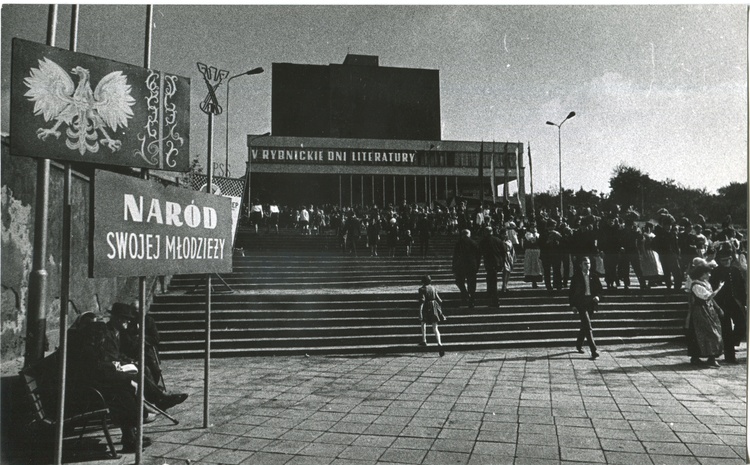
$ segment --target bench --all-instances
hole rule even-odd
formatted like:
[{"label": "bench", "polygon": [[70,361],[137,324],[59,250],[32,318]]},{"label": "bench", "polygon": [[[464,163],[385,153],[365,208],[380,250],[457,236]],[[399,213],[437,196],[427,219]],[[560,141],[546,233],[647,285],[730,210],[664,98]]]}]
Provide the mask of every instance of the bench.
[{"label": "bench", "polygon": [[[81,430],[77,441],[80,442],[87,431],[96,430],[101,430],[105,437],[109,451],[107,455],[111,458],[118,458],[109,430],[110,412],[100,392],[90,387],[75,387],[75,393],[66,402],[66,417],[63,421],[63,433],[73,434],[77,428]],[[24,393],[31,416],[28,427],[41,429],[45,432],[54,434],[56,423],[56,407],[52,405],[57,394],[55,387],[47,386],[41,383],[35,370],[24,369],[19,373],[24,386]]]}]

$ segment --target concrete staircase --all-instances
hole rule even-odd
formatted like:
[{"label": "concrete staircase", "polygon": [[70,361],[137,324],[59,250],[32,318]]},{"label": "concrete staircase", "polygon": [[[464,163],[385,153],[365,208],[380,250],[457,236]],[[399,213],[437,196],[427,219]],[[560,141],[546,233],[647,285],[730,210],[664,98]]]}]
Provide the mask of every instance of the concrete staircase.
[{"label": "concrete staircase", "polygon": [[[433,237],[431,247],[434,255],[427,258],[400,256],[393,257],[343,256],[334,236],[301,236],[284,231],[280,236],[256,235],[240,230],[238,242],[245,250],[234,255],[234,273],[221,276],[234,292],[227,292],[221,280],[215,279],[211,312],[212,336],[211,353],[213,357],[284,354],[403,352],[434,351],[435,347],[419,347],[420,336],[417,296],[420,276],[428,273],[439,288],[448,320],[440,326],[446,350],[533,346],[573,347],[579,321],[567,305],[567,291],[536,290],[523,281],[521,262],[517,263],[509,285],[511,292],[501,296],[500,307],[487,307],[483,269],[480,270],[477,307],[471,309],[461,304],[450,268],[450,259],[455,236]],[[607,290],[594,321],[594,329],[598,344],[666,341],[680,339],[687,306],[685,294],[658,289],[644,291]],[[168,293],[156,296],[150,310],[162,332],[161,355],[166,358],[200,358],[205,348],[205,276],[174,276]],[[365,253],[363,240],[360,250]]]}]

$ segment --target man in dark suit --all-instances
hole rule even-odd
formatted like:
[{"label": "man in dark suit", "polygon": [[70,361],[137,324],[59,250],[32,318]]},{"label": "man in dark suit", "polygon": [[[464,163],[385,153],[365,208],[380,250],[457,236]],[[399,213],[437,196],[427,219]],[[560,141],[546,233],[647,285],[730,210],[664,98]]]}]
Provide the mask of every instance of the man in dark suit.
[{"label": "man in dark suit", "polygon": [[461,235],[454,248],[452,263],[452,269],[455,276],[456,284],[460,290],[462,301],[464,302],[468,301],[469,308],[473,308],[476,288],[477,273],[481,259],[481,253],[478,244],[471,239],[471,232],[467,229],[461,230]]},{"label": "man in dark suit", "polygon": [[599,302],[602,289],[601,283],[596,275],[590,272],[591,263],[588,257],[584,256],[578,261],[578,266],[572,278],[569,297],[570,304],[574,312],[577,312],[580,318],[580,328],[577,339],[576,348],[579,353],[583,353],[583,346],[584,339],[588,339],[588,343],[591,353],[591,358],[595,359],[599,356],[592,332],[591,320]]},{"label": "man in dark suit", "polygon": [[[719,290],[715,298],[715,302],[724,311],[721,318],[722,336],[724,347],[724,359],[726,363],[737,364],[736,351],[735,346],[739,346],[746,333],[746,311],[747,293],[745,280],[739,268],[733,265],[735,251],[729,242],[721,242],[716,253],[716,260],[719,266],[712,271],[710,277],[710,283],[714,290]],[[722,287],[722,282],[727,284]]]},{"label": "man in dark suit", "polygon": [[480,240],[479,245],[484,262],[486,274],[487,289],[490,305],[496,307],[498,306],[497,273],[500,268],[504,265],[505,249],[505,245],[499,237],[492,235],[492,227],[485,227],[484,237]]}]

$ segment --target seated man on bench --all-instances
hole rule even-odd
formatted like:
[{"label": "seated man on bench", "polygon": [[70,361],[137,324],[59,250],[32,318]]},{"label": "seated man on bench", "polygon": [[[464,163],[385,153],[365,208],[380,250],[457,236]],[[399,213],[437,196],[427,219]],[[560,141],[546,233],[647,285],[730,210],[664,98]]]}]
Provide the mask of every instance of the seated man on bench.
[{"label": "seated man on bench", "polygon": [[[138,325],[133,321],[137,316],[137,310],[134,306],[122,303],[114,303],[110,312],[111,317],[107,325],[108,330],[105,339],[104,357],[112,363],[118,362],[122,365],[134,363],[139,357],[138,337],[139,331]],[[166,410],[185,401],[189,396],[185,393],[168,393],[164,387],[162,380],[162,374],[156,351],[159,339],[155,324],[149,315],[146,315],[146,350],[144,378],[144,395],[145,399],[161,410]]]},{"label": "seated man on bench", "polygon": [[[138,414],[138,403],[134,385],[136,374],[120,370],[116,365],[105,359],[104,354],[105,337],[108,331],[105,322],[97,321],[93,313],[86,313],[84,318],[80,318],[69,331],[68,372],[68,379],[72,386],[88,386],[100,391],[110,411],[114,424],[122,430],[122,453],[134,453],[136,446],[136,429],[139,421]],[[147,447],[152,443],[149,437],[143,437],[143,446]]]}]

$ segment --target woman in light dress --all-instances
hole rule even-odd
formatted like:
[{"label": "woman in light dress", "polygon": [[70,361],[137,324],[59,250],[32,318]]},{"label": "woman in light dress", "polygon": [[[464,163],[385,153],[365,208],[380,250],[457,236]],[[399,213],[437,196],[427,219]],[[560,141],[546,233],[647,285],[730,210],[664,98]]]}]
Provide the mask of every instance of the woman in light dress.
[{"label": "woman in light dress", "polygon": [[652,247],[652,243],[655,236],[652,223],[647,222],[643,228],[642,237],[638,244],[639,252],[639,257],[643,278],[646,284],[647,289],[659,282],[663,280],[664,274],[659,255]]},{"label": "woman in light dress", "polygon": [[540,257],[540,249],[539,240],[540,236],[534,223],[530,223],[528,231],[524,234],[524,245],[525,249],[524,258],[524,281],[532,283],[533,288],[538,288],[538,283],[542,281],[542,267]]},{"label": "woman in light dress", "polygon": [[438,324],[446,319],[442,311],[441,305],[442,301],[436,288],[431,283],[431,278],[428,274],[422,277],[422,285],[419,289],[420,306],[419,311],[419,317],[422,333],[422,337],[421,346],[427,346],[426,333],[426,328],[428,324],[432,326],[433,332],[435,336],[439,351],[441,357],[445,355],[438,326]]},{"label": "woman in light dress", "polygon": [[703,365],[701,358],[707,358],[705,364],[713,368],[720,367],[715,358],[723,353],[723,344],[721,326],[722,310],[715,304],[714,299],[723,286],[724,282],[719,283],[718,288],[713,290],[709,281],[711,266],[703,259],[695,258],[702,261],[693,267],[689,274],[691,280],[689,296],[689,308],[685,323],[685,327],[687,331],[687,338],[688,354],[691,358],[690,363],[694,365]]}]

